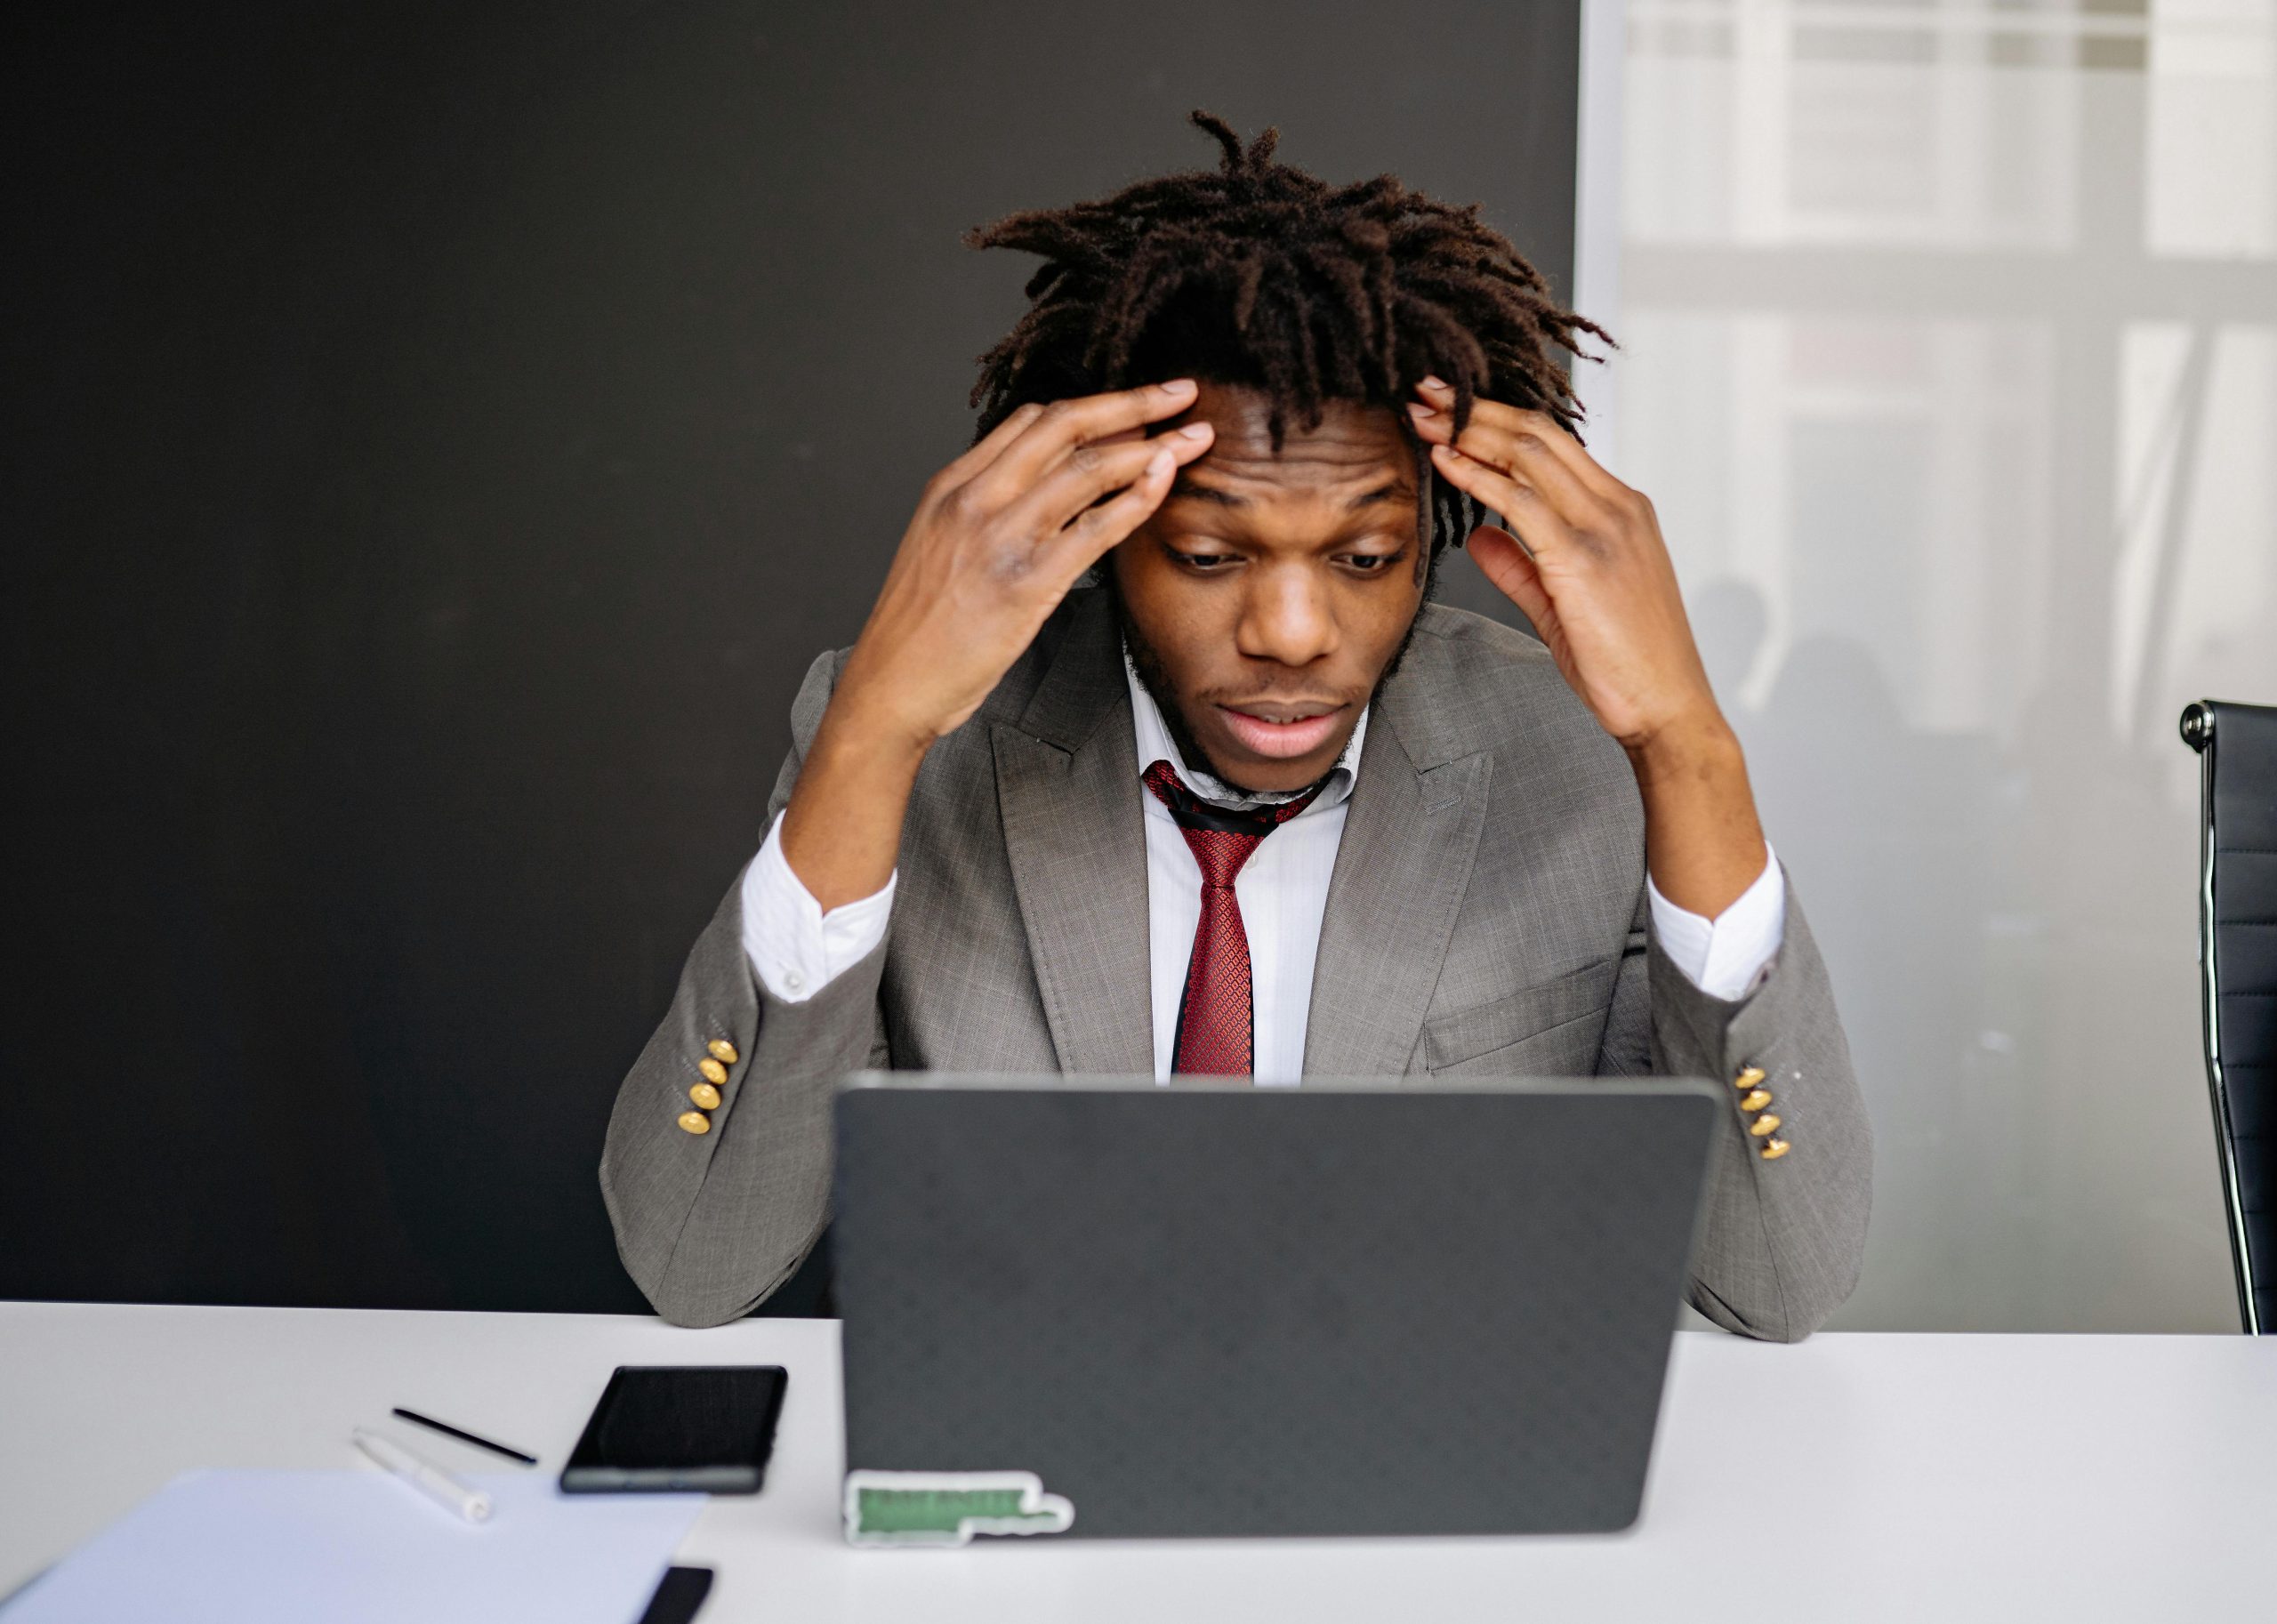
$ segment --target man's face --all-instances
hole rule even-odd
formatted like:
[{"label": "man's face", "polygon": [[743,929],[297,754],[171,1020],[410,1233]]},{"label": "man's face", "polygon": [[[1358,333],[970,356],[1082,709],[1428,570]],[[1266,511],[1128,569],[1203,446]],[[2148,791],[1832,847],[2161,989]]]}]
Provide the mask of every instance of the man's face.
[{"label": "man's face", "polygon": [[1401,647],[1422,601],[1415,460],[1389,408],[1331,401],[1314,431],[1287,425],[1281,454],[1271,452],[1268,399],[1257,390],[1202,383],[1193,406],[1158,430],[1205,420],[1216,430],[1210,450],[1181,470],[1171,494],[1154,515],[1114,550],[1110,561],[1136,663],[1192,765],[1243,791],[1292,791],[1315,784],[1334,766],[1385,669]]}]

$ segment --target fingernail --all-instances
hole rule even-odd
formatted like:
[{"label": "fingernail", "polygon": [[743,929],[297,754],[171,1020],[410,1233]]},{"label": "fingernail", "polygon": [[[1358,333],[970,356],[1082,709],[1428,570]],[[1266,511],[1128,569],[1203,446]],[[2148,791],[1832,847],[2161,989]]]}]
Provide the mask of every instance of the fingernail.
[{"label": "fingernail", "polygon": [[1436,409],[1422,403],[1409,402],[1406,407],[1412,414],[1420,419],[1428,419],[1438,415]]},{"label": "fingernail", "polygon": [[1193,392],[1196,385],[1192,379],[1179,379],[1164,382],[1159,386],[1164,393],[1175,396]]},{"label": "fingernail", "polygon": [[1174,462],[1173,454],[1169,448],[1165,447],[1157,451],[1150,460],[1146,471],[1150,478],[1159,478],[1169,471]]},{"label": "fingernail", "polygon": [[1211,436],[1212,430],[1210,425],[1200,423],[1193,423],[1182,427],[1176,431],[1179,435],[1186,438],[1196,440],[1206,439]]},{"label": "fingernail", "polygon": [[1435,375],[1427,375],[1420,381],[1423,387],[1438,391],[1447,390],[1451,386]]}]

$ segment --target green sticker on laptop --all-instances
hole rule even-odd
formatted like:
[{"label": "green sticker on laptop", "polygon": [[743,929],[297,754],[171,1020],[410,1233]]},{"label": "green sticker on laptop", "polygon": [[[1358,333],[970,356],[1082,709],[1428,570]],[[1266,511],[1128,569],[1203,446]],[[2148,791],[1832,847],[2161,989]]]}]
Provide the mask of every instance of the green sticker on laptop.
[{"label": "green sticker on laptop", "polygon": [[853,1470],[846,1474],[844,1506],[846,1533],[849,1544],[879,1546],[961,1546],[977,1535],[1028,1535],[1065,1532],[1074,1521],[1074,1507],[1066,1498],[1045,1492],[1036,1474],[1020,1471],[929,1473],[898,1471]]}]

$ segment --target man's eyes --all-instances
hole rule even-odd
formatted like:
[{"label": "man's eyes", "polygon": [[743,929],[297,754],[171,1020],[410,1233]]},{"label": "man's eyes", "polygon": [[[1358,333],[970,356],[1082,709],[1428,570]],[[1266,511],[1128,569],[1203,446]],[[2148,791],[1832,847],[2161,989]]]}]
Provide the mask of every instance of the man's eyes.
[{"label": "man's eyes", "polygon": [[[1182,565],[1201,573],[1212,573],[1242,561],[1242,554],[1198,553],[1171,547],[1171,556]],[[1385,554],[1342,553],[1334,556],[1333,561],[1361,574],[1380,574],[1405,554],[1403,550]]]}]

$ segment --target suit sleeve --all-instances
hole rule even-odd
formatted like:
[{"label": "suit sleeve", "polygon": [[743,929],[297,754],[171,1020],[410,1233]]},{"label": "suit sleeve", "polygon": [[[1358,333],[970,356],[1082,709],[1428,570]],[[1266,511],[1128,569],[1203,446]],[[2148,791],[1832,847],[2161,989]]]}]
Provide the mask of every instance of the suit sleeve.
[{"label": "suit sleeve", "polygon": [[[740,874],[689,953],[670,1009],[621,1085],[607,1129],[600,1172],[601,1188],[624,1266],[659,1314],[678,1325],[717,1325],[747,1314],[793,1274],[826,1223],[832,1155],[832,1098],[838,1078],[887,1063],[877,996],[887,946],[885,938],[803,1002],[778,1000],[756,976],[744,944]],[[792,707],[793,743],[768,802],[770,823],[786,802],[833,685],[842,656],[825,653],[811,667]],[[706,1132],[692,1134],[679,1125],[715,1041],[735,1053]]]},{"label": "suit sleeve", "polygon": [[[1759,1339],[1796,1342],[1817,1329],[1855,1289],[1863,1260],[1871,1193],[1871,1131],[1825,969],[1787,874],[1780,947],[1749,991],[1735,1000],[1718,999],[1701,990],[1669,957],[1642,906],[1617,985],[1599,1072],[1708,1077],[1726,1090],[1688,1298],[1702,1314],[1727,1330]],[[1732,1085],[1752,1070],[1771,1100],[1756,1111],[1742,1108],[1748,1092]],[[1788,1148],[1767,1161],[1762,1152],[1775,1138]],[[1772,1114],[1778,1125],[1762,1135],[1749,1131]]]}]

